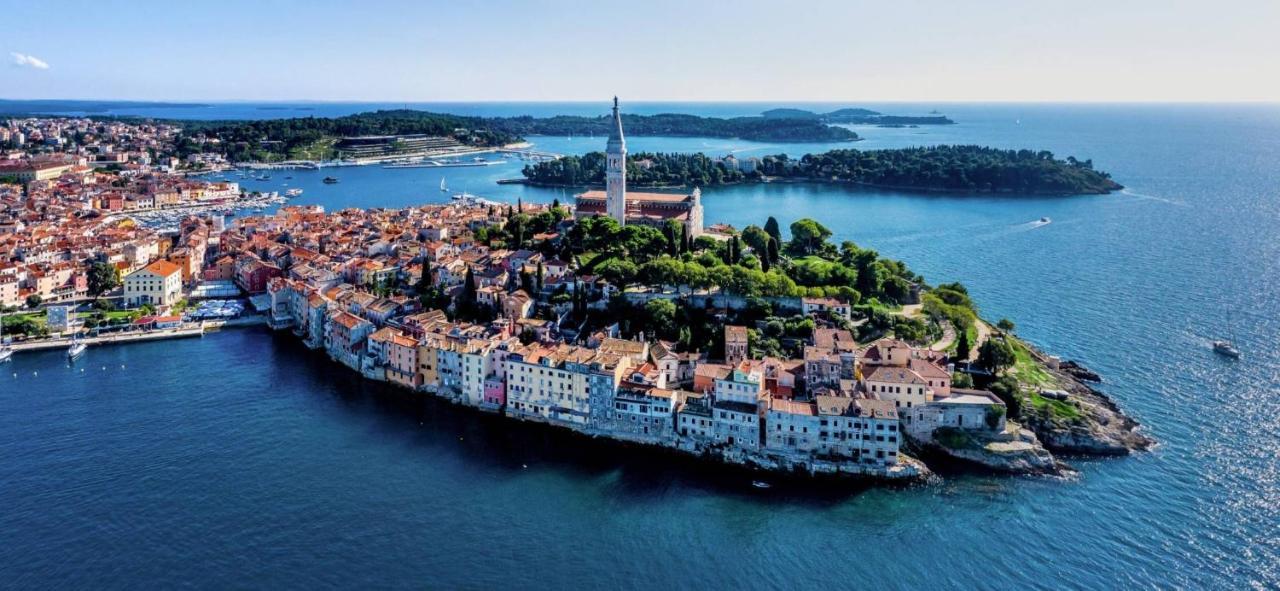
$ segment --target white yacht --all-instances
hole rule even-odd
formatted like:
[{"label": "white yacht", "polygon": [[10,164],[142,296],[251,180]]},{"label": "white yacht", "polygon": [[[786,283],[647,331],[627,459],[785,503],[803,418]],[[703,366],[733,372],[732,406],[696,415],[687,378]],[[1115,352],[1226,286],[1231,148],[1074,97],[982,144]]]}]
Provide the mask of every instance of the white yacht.
[{"label": "white yacht", "polygon": [[73,361],[80,357],[84,353],[87,348],[87,345],[74,339],[72,343],[67,349],[66,353],[68,360]]}]

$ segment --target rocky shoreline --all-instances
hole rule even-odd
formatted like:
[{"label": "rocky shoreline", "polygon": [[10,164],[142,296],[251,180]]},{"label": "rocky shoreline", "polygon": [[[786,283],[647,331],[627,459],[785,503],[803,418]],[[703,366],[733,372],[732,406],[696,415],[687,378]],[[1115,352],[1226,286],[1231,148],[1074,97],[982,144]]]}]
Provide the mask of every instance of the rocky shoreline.
[{"label": "rocky shoreline", "polygon": [[1052,421],[1037,421],[1028,423],[1047,448],[1054,453],[1085,456],[1122,456],[1152,448],[1157,442],[1141,431],[1141,425],[1127,414],[1106,394],[1089,386],[1072,375],[1059,370],[1045,368],[1062,382],[1068,395],[1067,400],[1075,404],[1084,414],[1084,420],[1070,422]]}]

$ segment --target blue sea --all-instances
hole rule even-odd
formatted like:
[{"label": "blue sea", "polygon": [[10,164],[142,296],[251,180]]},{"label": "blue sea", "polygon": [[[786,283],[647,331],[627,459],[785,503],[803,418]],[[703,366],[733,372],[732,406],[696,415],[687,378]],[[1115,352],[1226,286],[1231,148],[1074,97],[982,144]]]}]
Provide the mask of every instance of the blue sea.
[{"label": "blue sea", "polygon": [[[1092,160],[1127,188],[1109,196],[1061,197],[924,195],[815,185],[749,185],[704,190],[707,219],[737,225],[814,216],[846,239],[905,261],[932,283],[963,281],[988,319],[1011,318],[1022,336],[1052,353],[1079,360],[1105,377],[1103,388],[1162,444],[1151,453],[1106,460],[1067,458],[1080,472],[1072,478],[1009,477],[947,472],[940,483],[925,486],[755,490],[741,474],[718,472],[668,455],[636,452],[501,421],[364,382],[286,337],[255,329],[230,330],[191,340],[93,348],[73,367],[58,352],[19,354],[0,372],[0,579],[7,588],[317,588],[877,588],[992,589],[1135,588],[1260,589],[1280,587],[1280,176],[1280,105],[848,105],[899,113],[942,112],[959,122],[952,126],[890,129],[858,126],[858,148],[974,144],[1041,149]],[[493,183],[519,174],[521,162],[482,168],[384,170],[374,167],[276,173],[251,189],[304,188],[296,202],[341,207],[401,206],[446,200],[438,184],[504,201],[570,199],[561,191]],[[801,154],[834,146],[767,144],[718,139],[634,137],[630,150]],[[603,104],[479,104],[432,108],[468,114],[603,113]],[[778,104],[635,104],[634,112],[680,111],[711,115],[751,114]],[[569,154],[603,149],[603,138],[531,138],[540,149]],[[248,103],[210,107],[208,117],[283,115]],[[1211,339],[1232,336],[1245,355],[1232,362],[1210,352]],[[321,105],[312,114],[334,115],[383,105]],[[320,184],[331,173],[341,184]]]}]

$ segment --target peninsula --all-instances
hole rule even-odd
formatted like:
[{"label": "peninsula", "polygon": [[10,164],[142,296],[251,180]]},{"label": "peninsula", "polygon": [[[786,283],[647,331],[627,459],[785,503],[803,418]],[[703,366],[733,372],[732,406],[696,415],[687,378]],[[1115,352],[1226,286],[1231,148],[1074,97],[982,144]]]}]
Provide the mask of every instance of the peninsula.
[{"label": "peninsula", "polygon": [[[198,198],[218,187],[173,176],[176,157],[157,167],[135,146],[154,145],[167,152],[180,140],[174,128],[55,119],[17,121],[22,143],[29,136],[68,138],[72,152],[90,142],[129,172],[129,178],[89,164],[86,155],[23,157],[10,164],[18,182],[0,185],[0,225],[11,230],[0,245],[12,268],[0,282],[4,306],[46,311],[5,316],[5,334],[25,333],[16,351],[38,348],[46,333],[73,335],[112,333],[119,342],[197,332],[206,320],[239,316],[244,308],[217,298],[246,293],[271,329],[292,332],[305,344],[367,378],[484,411],[605,439],[661,447],[758,471],[903,480],[926,476],[933,458],[950,458],[1010,473],[1048,473],[1063,469],[1054,452],[1109,456],[1147,448],[1152,441],[1108,399],[1079,380],[1090,373],[1041,353],[1015,336],[1013,323],[984,323],[966,289],[958,283],[931,285],[901,262],[849,241],[832,244],[833,232],[816,219],[793,220],[787,234],[774,216],[739,230],[722,225],[703,226],[700,190],[681,195],[626,191],[630,170],[617,103],[605,151],[605,190],[580,194],[573,204],[506,205],[467,196],[444,205],[328,212],[318,206],[291,206],[226,224],[220,215],[186,215],[170,233],[132,224],[130,214],[164,199]],[[96,298],[82,317],[76,302]],[[215,299],[193,308],[188,298]]]}]

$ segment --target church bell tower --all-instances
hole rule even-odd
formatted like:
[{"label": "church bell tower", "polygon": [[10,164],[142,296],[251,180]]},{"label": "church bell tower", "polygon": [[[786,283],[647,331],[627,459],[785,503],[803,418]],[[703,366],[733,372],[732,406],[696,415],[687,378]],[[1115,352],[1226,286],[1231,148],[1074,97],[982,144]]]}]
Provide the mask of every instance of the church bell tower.
[{"label": "church bell tower", "polygon": [[606,209],[608,216],[616,220],[620,226],[625,225],[626,221],[626,150],[618,104],[618,99],[615,95],[613,110],[613,123],[606,150]]}]

